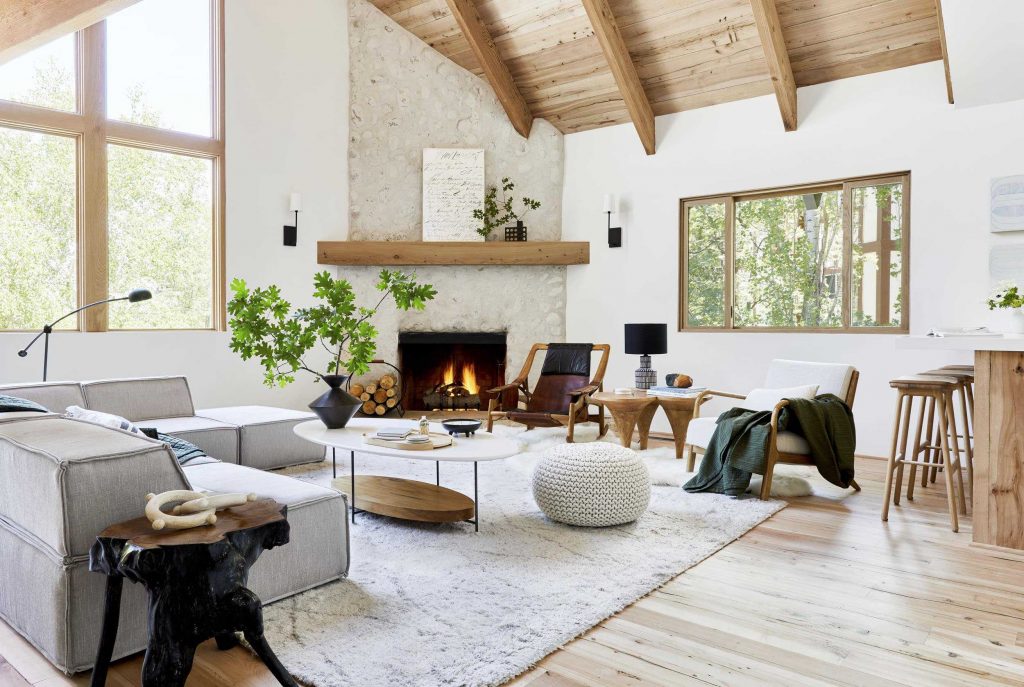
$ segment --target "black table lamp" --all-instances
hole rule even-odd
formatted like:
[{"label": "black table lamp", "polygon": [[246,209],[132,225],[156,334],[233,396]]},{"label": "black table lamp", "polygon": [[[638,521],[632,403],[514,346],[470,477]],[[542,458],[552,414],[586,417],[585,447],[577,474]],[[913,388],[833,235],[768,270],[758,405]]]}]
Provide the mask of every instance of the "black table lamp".
[{"label": "black table lamp", "polygon": [[89,308],[107,303],[126,300],[133,303],[151,299],[152,295],[148,289],[133,289],[127,296],[111,298],[84,305],[64,315],[53,322],[44,326],[40,332],[30,341],[28,345],[18,352],[18,356],[23,358],[28,355],[28,351],[37,340],[43,335],[44,339],[43,381],[47,381],[48,350],[48,341],[55,325],[67,318]]},{"label": "black table lamp", "polygon": [[656,384],[657,374],[655,370],[651,369],[651,354],[667,354],[667,325],[663,323],[653,323],[631,324],[626,323],[625,328],[625,354],[636,354],[641,355],[641,365],[635,372],[635,388],[640,389],[648,389]]}]

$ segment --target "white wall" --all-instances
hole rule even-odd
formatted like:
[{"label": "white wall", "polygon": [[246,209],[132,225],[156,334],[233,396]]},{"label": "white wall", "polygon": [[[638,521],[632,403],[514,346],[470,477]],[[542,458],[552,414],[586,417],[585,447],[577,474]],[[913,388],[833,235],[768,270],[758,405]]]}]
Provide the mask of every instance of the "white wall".
[{"label": "white wall", "polygon": [[[862,373],[855,410],[860,454],[886,455],[895,397],[886,383],[890,378],[948,363],[970,361],[967,355],[895,351],[893,335],[677,333],[680,198],[904,170],[911,170],[911,330],[925,334],[930,327],[982,325],[990,320],[983,303],[990,286],[988,274],[989,247],[1021,240],[988,232],[988,190],[991,177],[1024,173],[1024,101],[957,111],[946,103],[941,62],[799,89],[800,126],[797,132],[784,133],[773,96],[758,98],[657,118],[658,153],[647,158],[631,125],[624,125],[565,136],[564,240],[591,240],[591,265],[568,268],[567,340],[610,342],[614,353],[606,380],[608,386],[630,386],[637,357],[623,355],[622,325],[626,322],[667,322],[670,328],[669,355],[654,357],[658,372],[689,372],[699,385],[743,392],[760,383],[771,358],[852,362]],[[621,195],[624,247],[607,248],[602,194]]]},{"label": "white wall", "polygon": [[[317,239],[341,239],[347,236],[348,42],[346,4],[340,0],[298,0],[286,3],[269,0],[226,0],[227,277],[241,277],[254,284],[277,284],[296,305],[308,303],[316,266],[315,247]],[[266,403],[301,408],[324,388],[303,377],[282,391],[261,386],[262,373],[256,362],[243,363],[229,350],[227,333],[195,332],[113,333],[58,333],[51,338],[50,379],[91,379],[116,376],[186,374],[199,407],[229,404]],[[0,383],[39,380],[42,361],[40,344],[25,360],[15,354],[31,337],[24,334],[0,334]],[[298,247],[283,247],[281,225],[289,223],[288,194],[293,190],[302,193],[304,211],[299,215]]]}]

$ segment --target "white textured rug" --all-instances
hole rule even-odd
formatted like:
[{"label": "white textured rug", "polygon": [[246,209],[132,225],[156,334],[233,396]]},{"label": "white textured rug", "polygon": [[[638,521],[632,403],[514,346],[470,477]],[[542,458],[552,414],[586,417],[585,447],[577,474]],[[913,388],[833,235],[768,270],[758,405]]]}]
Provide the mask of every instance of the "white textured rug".
[{"label": "white textured rug", "polygon": [[[377,687],[500,684],[524,671],[552,651],[720,549],[785,506],[784,502],[688,494],[678,487],[685,479],[685,461],[676,461],[668,448],[645,452],[655,485],[648,512],[635,524],[599,529],[577,528],[548,521],[533,503],[530,485],[532,469],[544,448],[564,441],[564,431],[498,427],[495,431],[522,441],[524,453],[509,459],[479,464],[481,530],[476,534],[469,524],[423,525],[360,513],[351,533],[352,562],[349,577],[265,607],[266,637],[284,664],[298,679],[317,687]],[[379,458],[357,453],[357,473],[398,475],[433,481],[434,463]],[[442,484],[472,494],[472,469],[470,465],[441,464]],[[330,463],[287,469],[285,474],[328,486]]]}]

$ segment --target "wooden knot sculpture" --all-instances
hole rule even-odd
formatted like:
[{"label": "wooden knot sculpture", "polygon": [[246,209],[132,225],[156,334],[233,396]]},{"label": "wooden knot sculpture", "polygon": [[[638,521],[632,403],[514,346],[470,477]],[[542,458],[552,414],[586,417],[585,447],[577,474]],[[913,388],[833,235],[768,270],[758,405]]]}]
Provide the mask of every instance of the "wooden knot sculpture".
[{"label": "wooden knot sculpture", "polygon": [[[209,494],[187,490],[173,490],[156,494],[150,493],[146,495],[145,515],[150,521],[154,530],[171,529],[184,529],[213,524],[217,521],[216,511],[254,501],[256,497],[255,493]],[[179,502],[170,513],[163,510],[163,505]]]}]

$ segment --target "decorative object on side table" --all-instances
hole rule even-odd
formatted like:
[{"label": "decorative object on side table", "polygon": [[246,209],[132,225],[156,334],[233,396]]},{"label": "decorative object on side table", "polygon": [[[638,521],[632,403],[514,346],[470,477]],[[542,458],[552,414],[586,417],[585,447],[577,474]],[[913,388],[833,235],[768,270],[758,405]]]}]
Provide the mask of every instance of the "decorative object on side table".
[{"label": "decorative object on side table", "polygon": [[993,329],[1006,333],[1019,334],[1024,332],[1024,296],[1015,282],[1003,282],[986,302],[989,309],[997,320],[993,324]]},{"label": "decorative object on side table", "polygon": [[476,231],[486,240],[497,227],[515,220],[516,226],[506,228],[505,241],[527,241],[527,229],[523,223],[523,219],[529,211],[539,209],[542,204],[538,201],[525,196],[521,198],[523,209],[517,213],[514,208],[515,199],[513,195],[515,184],[507,177],[503,177],[501,186],[502,196],[500,203],[497,196],[498,192],[498,187],[490,187],[485,195],[483,207],[473,210],[473,217],[483,223]]},{"label": "decorative object on side table", "polygon": [[[268,386],[283,386],[295,380],[294,373],[302,369],[330,385],[330,390],[312,402],[309,406],[330,429],[343,428],[362,405],[362,401],[340,388],[350,375],[367,373],[376,352],[377,329],[369,321],[390,295],[399,310],[424,309],[426,301],[433,299],[437,292],[431,285],[417,283],[414,275],[383,269],[375,288],[383,294],[372,308],[356,306],[354,289],[347,280],[333,278],[327,270],[314,275],[314,296],[322,302],[315,306],[292,311],[292,305],[282,298],[278,286],[250,289],[244,280],[235,279],[230,283],[234,296],[228,304],[232,335],[230,347],[245,360],[257,357],[265,370],[264,383]],[[324,373],[311,369],[303,357],[319,345],[332,353]]]},{"label": "decorative object on side table", "polygon": [[40,337],[44,338],[43,374],[42,381],[47,381],[49,337],[54,330],[54,326],[65,319],[87,309],[112,302],[125,301],[133,303],[151,299],[152,295],[148,289],[138,288],[132,290],[127,296],[111,298],[87,304],[76,309],[62,316],[53,322],[43,326],[42,330],[22,349],[18,351],[18,356],[23,358],[28,356],[28,351]]},{"label": "decorative object on side table", "polygon": [[625,324],[625,353],[632,355],[641,355],[641,365],[635,372],[635,386],[639,389],[648,389],[657,383],[657,372],[651,368],[651,354],[667,354],[667,325],[662,323],[644,323],[642,324]]},{"label": "decorative object on side table", "polygon": [[[216,511],[244,504],[257,499],[254,493],[247,494],[241,493],[215,494],[198,492],[187,490],[173,490],[156,494],[146,494],[145,516],[151,521],[153,530],[172,529],[186,529],[216,523]],[[163,504],[178,502],[170,514],[162,510]]]},{"label": "decorative object on side table", "polygon": [[610,248],[617,248],[622,246],[622,231],[621,227],[611,227],[611,216],[613,212],[617,212],[617,204],[615,196],[611,194],[606,194],[604,198],[604,211],[607,215],[608,221],[608,244]]},{"label": "decorative object on side table", "polygon": [[212,527],[154,532],[145,516],[110,526],[99,534],[89,553],[89,570],[107,575],[103,626],[91,682],[92,687],[104,685],[117,634],[123,579],[144,584],[149,594],[149,643],[142,668],[143,687],[182,687],[189,675],[196,646],[210,638],[216,638],[218,648],[225,650],[239,643],[235,633],[241,631],[249,645],[282,686],[298,687],[264,639],[261,600],[246,587],[249,570],[264,550],[289,543],[287,507],[266,498],[227,509]]}]

